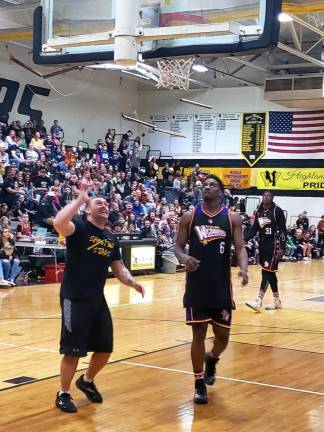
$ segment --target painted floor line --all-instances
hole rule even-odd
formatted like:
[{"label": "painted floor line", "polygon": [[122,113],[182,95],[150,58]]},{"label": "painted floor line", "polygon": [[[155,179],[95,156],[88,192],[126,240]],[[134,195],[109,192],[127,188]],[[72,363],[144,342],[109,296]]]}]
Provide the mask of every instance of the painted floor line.
[{"label": "painted floor line", "polygon": [[[255,385],[264,387],[277,389],[284,390],[301,393],[315,395],[320,396],[324,396],[324,392],[320,392],[302,389],[284,386],[264,383],[234,378],[229,377],[217,376],[217,379],[241,383],[246,384]],[[192,372],[178,369],[161,367],[159,366],[148,365],[139,363],[126,361],[122,361],[121,363],[141,367],[155,369],[181,373],[188,374],[192,374]]]}]

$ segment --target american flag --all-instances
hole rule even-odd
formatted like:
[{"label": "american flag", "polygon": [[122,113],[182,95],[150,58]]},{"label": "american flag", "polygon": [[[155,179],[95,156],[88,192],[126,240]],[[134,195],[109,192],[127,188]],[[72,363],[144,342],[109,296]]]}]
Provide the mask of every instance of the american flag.
[{"label": "american flag", "polygon": [[307,111],[285,112],[270,112],[268,140],[268,152],[292,154],[301,154],[324,153],[324,110],[319,111]]}]

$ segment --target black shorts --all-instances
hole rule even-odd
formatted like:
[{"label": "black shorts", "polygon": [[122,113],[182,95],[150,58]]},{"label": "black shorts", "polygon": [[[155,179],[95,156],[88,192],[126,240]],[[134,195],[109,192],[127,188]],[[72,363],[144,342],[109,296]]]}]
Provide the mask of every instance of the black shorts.
[{"label": "black shorts", "polygon": [[113,327],[110,312],[103,295],[100,299],[80,300],[71,300],[61,297],[62,323],[61,327],[60,354],[66,354],[77,357],[85,357],[88,352],[112,353],[113,347]]},{"label": "black shorts", "polygon": [[232,313],[232,309],[212,308],[190,307],[186,307],[186,324],[191,325],[198,323],[204,323],[204,322],[208,323],[215,324],[222,327],[229,328],[231,327]]},{"label": "black shorts", "polygon": [[259,247],[259,261],[262,268],[267,271],[276,272],[278,269],[279,262],[276,256],[279,249],[279,242],[275,241],[267,241],[265,242],[260,242]]}]

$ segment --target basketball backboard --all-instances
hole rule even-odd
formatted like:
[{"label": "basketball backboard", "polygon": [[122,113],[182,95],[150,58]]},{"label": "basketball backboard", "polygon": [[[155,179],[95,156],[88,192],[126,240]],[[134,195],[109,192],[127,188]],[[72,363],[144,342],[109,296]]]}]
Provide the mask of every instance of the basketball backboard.
[{"label": "basketball backboard", "polygon": [[36,64],[90,63],[117,60],[122,60],[128,43],[128,52],[125,57],[130,56],[130,63],[138,54],[144,59],[153,59],[161,57],[219,55],[253,52],[274,47],[278,41],[279,29],[278,17],[281,7],[281,0],[116,0],[42,0],[42,5],[35,10],[34,21],[34,60]]}]

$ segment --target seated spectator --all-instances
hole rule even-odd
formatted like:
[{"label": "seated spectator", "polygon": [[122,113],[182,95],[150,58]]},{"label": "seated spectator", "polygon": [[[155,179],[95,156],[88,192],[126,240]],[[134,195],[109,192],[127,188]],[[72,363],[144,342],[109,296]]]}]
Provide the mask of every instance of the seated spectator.
[{"label": "seated spectator", "polygon": [[19,255],[15,247],[14,237],[8,228],[3,228],[0,234],[0,259],[2,264],[4,279],[8,281],[12,285],[10,286],[15,286],[15,280],[21,270],[20,263]]},{"label": "seated spectator", "polygon": [[9,134],[6,136],[5,141],[7,147],[5,148],[7,149],[11,146],[16,144],[16,133],[14,129],[10,129]]},{"label": "seated spectator", "polygon": [[312,258],[313,245],[310,238],[310,234],[311,233],[307,232],[302,236],[302,240],[301,244],[303,248],[304,253],[303,254],[303,260],[311,260]]},{"label": "seated spectator", "polygon": [[40,134],[39,132],[35,132],[35,136],[31,139],[31,142],[36,150],[40,151],[44,149],[45,149],[43,140],[40,136]]},{"label": "seated spectator", "polygon": [[58,120],[54,120],[54,124],[51,126],[50,131],[50,132],[53,137],[59,138],[61,132],[64,132],[63,128],[60,126]]},{"label": "seated spectator", "polygon": [[35,130],[32,122],[31,121],[27,121],[24,125],[23,127],[24,129],[26,141],[26,144],[29,145],[34,134],[35,134]]},{"label": "seated spectator", "polygon": [[38,176],[34,179],[33,183],[36,188],[41,190],[46,191],[48,190],[51,184],[51,180],[50,179],[47,175],[47,170],[43,168],[41,168]]},{"label": "seated spectator", "polygon": [[303,230],[304,231],[309,229],[309,221],[307,217],[307,213],[305,210],[303,213],[299,214],[298,218],[296,222],[297,227]]},{"label": "seated spectator", "polygon": [[59,202],[58,198],[54,190],[50,190],[40,201],[38,211],[36,215],[36,221],[40,226],[48,228],[53,228],[53,221],[56,215],[61,208]]},{"label": "seated spectator", "polygon": [[137,199],[133,201],[135,202],[134,203],[132,211],[134,212],[137,217],[139,217],[141,213],[144,214],[144,218],[147,214],[147,211],[144,205]]},{"label": "seated spectator", "polygon": [[27,160],[29,158],[33,161],[31,162],[35,162],[38,161],[39,157],[39,153],[35,150],[34,145],[32,142],[30,143],[29,144],[25,154]]},{"label": "seated spectator", "polygon": [[324,215],[322,215],[320,220],[317,226],[318,234],[318,246],[320,249],[320,255],[323,259],[324,255]]},{"label": "seated spectator", "polygon": [[27,149],[27,145],[25,136],[25,132],[21,129],[22,130],[19,130],[17,137],[17,145],[18,145],[20,150],[25,151]]},{"label": "seated spectator", "polygon": [[8,151],[9,157],[9,161],[12,165],[13,162],[17,167],[19,170],[20,164],[24,162],[24,158],[23,153],[20,149],[20,142],[15,143],[10,145],[9,144]]},{"label": "seated spectator", "polygon": [[9,209],[7,204],[5,203],[1,203],[0,206],[0,219],[3,216],[9,217],[8,216]]},{"label": "seated spectator", "polygon": [[294,242],[293,236],[289,233],[287,235],[286,243],[285,256],[285,260],[290,261],[296,261],[295,253],[296,249],[296,246]]},{"label": "seated spectator", "polygon": [[145,173],[145,177],[152,180],[156,180],[157,176],[158,169],[158,165],[156,163],[154,158],[151,158],[147,166]]},{"label": "seated spectator", "polygon": [[144,226],[141,231],[141,238],[155,238],[155,236],[152,229],[150,221],[146,220],[144,223]]},{"label": "seated spectator", "polygon": [[8,165],[9,165],[9,156],[7,152],[6,153],[7,146],[2,140],[0,143],[0,161],[4,167]]},{"label": "seated spectator", "polygon": [[7,228],[9,229],[10,223],[10,219],[6,216],[2,216],[0,219],[0,230]]},{"label": "seated spectator", "polygon": [[26,214],[26,203],[25,194],[20,194],[22,193],[18,194],[18,195],[16,203],[14,204],[11,210],[14,218],[17,219],[23,215],[25,212]]},{"label": "seated spectator", "polygon": [[10,167],[7,172],[7,174],[4,180],[3,184],[2,201],[8,204],[9,209],[16,203],[17,197],[20,192],[20,190],[18,187],[16,180],[16,169],[12,167]]},{"label": "seated spectator", "polygon": [[17,226],[16,231],[16,238],[17,240],[26,241],[32,241],[34,238],[32,232],[32,226],[29,220],[29,216],[28,213],[23,213],[25,214],[22,214],[20,218],[19,217],[20,222]]}]

